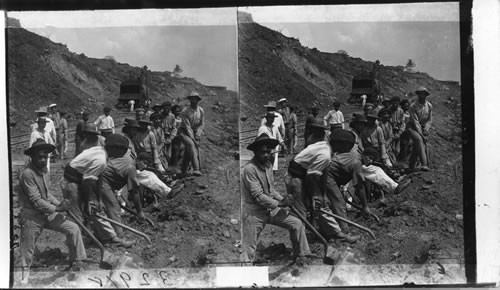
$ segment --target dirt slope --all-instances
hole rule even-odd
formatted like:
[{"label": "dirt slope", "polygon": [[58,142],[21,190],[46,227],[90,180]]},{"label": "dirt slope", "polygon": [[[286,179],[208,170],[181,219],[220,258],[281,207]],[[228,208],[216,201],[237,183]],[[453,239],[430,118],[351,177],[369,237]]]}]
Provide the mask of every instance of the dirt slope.
[{"label": "dirt slope", "polygon": [[[415,278],[413,269],[420,269],[427,279],[438,272],[437,261],[446,268],[453,264],[455,276],[463,278],[463,267],[458,266],[463,260],[463,224],[461,150],[461,118],[460,87],[435,80],[425,73],[404,71],[403,67],[380,66],[381,91],[388,97],[396,96],[403,97],[405,93],[413,92],[418,86],[425,86],[431,93],[428,99],[433,105],[434,120],[429,143],[431,147],[431,172],[410,174],[411,184],[402,195],[388,197],[388,205],[380,208],[375,200],[371,206],[382,220],[380,224],[373,220],[362,217],[355,211],[348,213],[350,219],[372,229],[377,237],[376,241],[364,234],[359,242],[348,247],[344,244],[335,244],[342,255],[351,257],[347,263],[345,259],[339,261],[340,265],[363,266],[371,267],[370,276],[385,283],[411,281]],[[297,39],[286,37],[279,33],[255,23],[239,23],[239,47],[240,93],[242,116],[240,122],[242,130],[246,131],[242,151],[247,153],[241,167],[252,154],[243,149],[252,140],[245,140],[259,127],[264,103],[286,97],[292,105],[298,105],[305,109],[315,104],[320,106],[320,118],[331,109],[334,97],[345,103],[341,109],[348,122],[353,111],[361,111],[360,106],[347,104],[353,75],[372,70],[373,63],[342,54],[321,52],[314,48],[303,47]],[[264,231],[258,248],[262,264],[281,266],[289,261],[290,244],[287,231],[269,225]],[[275,285],[299,286],[310,275],[293,267],[279,270],[273,277]],[[363,273],[358,271],[344,273],[339,269],[327,285],[356,285],[360,280],[354,276]],[[280,159],[280,169],[275,176],[276,187],[281,192],[286,192],[283,180],[290,157]],[[322,256],[322,246],[311,234],[312,248],[317,255]],[[431,280],[441,284],[452,276],[437,274]],[[322,265],[320,259],[312,264]],[[299,139],[299,149],[303,144],[303,140]],[[351,226],[354,233],[362,233]],[[414,265],[409,268],[397,265]]]}]

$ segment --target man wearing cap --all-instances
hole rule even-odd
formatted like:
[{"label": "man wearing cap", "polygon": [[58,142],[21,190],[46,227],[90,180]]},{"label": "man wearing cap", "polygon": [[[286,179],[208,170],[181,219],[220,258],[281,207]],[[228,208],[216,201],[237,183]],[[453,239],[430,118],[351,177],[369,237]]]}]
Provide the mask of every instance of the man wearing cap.
[{"label": "man wearing cap", "polygon": [[57,144],[59,153],[60,153],[60,159],[65,159],[65,153],[67,149],[67,142],[68,124],[66,118],[65,119],[66,113],[64,112],[59,112],[60,118],[59,133],[58,140]]},{"label": "man wearing cap", "polygon": [[406,129],[405,115],[403,110],[399,106],[400,101],[399,97],[396,96],[391,99],[390,109],[391,113],[390,122],[392,126],[393,130],[393,139],[392,146],[395,154],[398,155],[400,151],[400,140],[401,136]]},{"label": "man wearing cap", "polygon": [[32,263],[36,242],[44,228],[63,233],[66,237],[66,244],[69,249],[69,262],[77,267],[79,262],[87,258],[79,226],[60,213],[66,211],[68,207],[68,200],[59,201],[51,194],[50,185],[50,181],[47,171],[47,163],[49,159],[49,155],[56,147],[40,139],[32,144],[24,153],[30,156],[31,160],[27,166],[19,176],[19,201],[21,209],[21,218],[20,222],[21,226],[20,249],[20,266],[25,267],[24,271],[26,283],[27,281],[27,274]]},{"label": "man wearing cap", "polygon": [[146,112],[145,114],[145,109],[143,108],[139,108],[135,109],[135,116],[137,121],[144,120],[145,118]]},{"label": "man wearing cap", "polygon": [[161,127],[164,133],[164,145],[163,149],[164,155],[169,163],[172,155],[172,143],[174,139],[177,135],[178,125],[177,127],[176,117],[171,111],[171,102],[165,102],[162,104],[163,108],[161,113],[162,119],[161,123]]},{"label": "man wearing cap", "polygon": [[[64,198],[69,200],[70,204],[69,208],[75,217],[83,223],[84,219],[87,219],[94,230],[98,239],[105,243],[117,244],[126,247],[132,246],[133,242],[124,240],[118,237],[114,229],[109,222],[103,220],[96,217],[95,214],[104,213],[102,203],[98,182],[106,167],[108,157],[105,148],[98,144],[98,138],[88,138],[88,140],[94,140],[93,144],[88,144],[91,148],[85,149],[68,164],[64,169],[64,178],[61,184]],[[87,127],[82,131],[88,135],[93,135],[96,137],[100,134],[95,128]]]},{"label": "man wearing cap", "polygon": [[55,132],[55,139],[54,139],[56,147],[55,154],[57,155],[61,155],[61,153],[59,149],[60,143],[59,145],[60,125],[60,114],[57,109],[57,105],[55,103],[48,105],[48,117],[53,121]]},{"label": "man wearing cap", "polygon": [[270,224],[282,227],[289,230],[293,251],[293,255],[297,262],[304,259],[306,255],[311,254],[305,233],[305,228],[302,222],[298,218],[291,215],[286,208],[294,203],[293,196],[289,195],[283,196],[275,190],[271,161],[271,156],[273,149],[280,143],[275,139],[271,138],[264,133],[257,137],[258,138],[246,148],[254,152],[254,158],[244,166],[241,176],[242,208],[242,253],[241,258],[242,262],[252,263],[255,259],[256,247],[258,238],[266,224]]},{"label": "man wearing cap", "polygon": [[[272,101],[271,101],[267,104],[263,106],[266,108],[266,112],[271,112],[275,114],[275,119],[273,124],[277,127],[282,137],[286,136],[285,135],[285,127],[283,119],[283,117],[280,113],[276,111],[276,102]],[[261,127],[265,122],[266,124],[266,119],[262,117],[261,123]]]},{"label": "man wearing cap", "polygon": [[79,154],[83,151],[92,147],[96,146],[95,143],[99,146],[104,147],[105,142],[105,138],[99,134],[99,133],[96,129],[95,125],[92,123],[87,123],[83,128],[81,134],[83,135],[83,139],[80,145],[80,146],[78,154]]},{"label": "man wearing cap", "polygon": [[136,142],[138,131],[140,127],[138,122],[134,119],[125,118],[124,126],[122,129],[123,136],[127,138],[128,142],[128,150],[126,155],[129,156],[135,163],[135,161],[137,157]]},{"label": "man wearing cap", "polygon": [[152,157],[154,162],[155,168],[161,172],[164,172],[164,169],[160,160],[159,155],[158,144],[154,133],[149,129],[152,127],[152,123],[148,121],[144,120],[138,121],[140,127],[136,135],[135,142],[136,150],[140,152],[147,152]]},{"label": "man wearing cap", "polygon": [[373,113],[366,114],[367,124],[360,136],[364,148],[372,147],[378,151],[380,156],[378,160],[381,160],[385,164],[390,166],[390,162],[387,153],[383,132],[379,125],[377,124],[378,116]]},{"label": "man wearing cap", "polygon": [[189,164],[191,164],[193,170],[192,174],[196,176],[201,176],[200,161],[199,143],[205,125],[204,114],[204,110],[198,104],[201,99],[200,95],[196,92],[191,92],[187,97],[191,104],[183,110],[180,115],[182,121],[178,132],[185,147],[185,155],[181,167],[182,173],[186,174],[188,169]]},{"label": "man wearing cap", "polygon": [[106,106],[103,110],[104,114],[99,117],[94,123],[94,124],[98,129],[103,137],[107,137],[109,135],[114,133],[114,127],[115,127],[113,119],[109,114],[110,114],[111,108],[107,107]]},{"label": "man wearing cap", "polygon": [[411,105],[409,109],[410,118],[408,124],[408,131],[412,141],[413,141],[413,149],[410,158],[409,165],[411,169],[415,168],[417,160],[420,160],[421,165],[420,169],[423,171],[429,171],[428,162],[428,153],[427,142],[432,121],[432,104],[426,100],[427,96],[430,94],[425,87],[419,87],[415,93],[417,94],[418,100]]},{"label": "man wearing cap", "polygon": [[[286,146],[282,137],[278,129],[274,123],[276,116],[273,112],[267,112],[265,116],[264,117],[266,121],[265,124],[260,127],[258,131],[257,136],[259,136],[264,133],[270,137],[279,141],[279,145],[283,146],[286,151]],[[275,153],[272,155],[274,156],[273,161],[273,171],[277,171],[278,170],[279,156],[279,147],[278,145],[275,149]]]},{"label": "man wearing cap", "polygon": [[[55,140],[52,139],[53,137],[47,129],[46,126],[48,124],[48,120],[50,120],[50,119],[44,116],[40,116],[37,120],[35,129],[31,132],[29,144],[30,148],[39,138],[43,140],[47,143],[55,146]],[[47,163],[47,169],[50,174],[50,157]],[[49,153],[49,158],[51,155],[51,153]]]},{"label": "man wearing cap", "polygon": [[281,98],[278,102],[279,110],[278,108],[277,112],[282,115],[285,131],[283,137],[285,141],[287,148],[291,148],[292,139],[290,123],[290,114],[291,114],[289,105],[286,98]]},{"label": "man wearing cap", "polygon": [[342,104],[338,101],[333,102],[334,110],[329,111],[327,115],[325,115],[324,120],[325,126],[329,126],[330,131],[332,131],[336,129],[344,129],[344,118],[343,113],[339,110],[341,105]]},{"label": "man wearing cap", "polygon": [[306,147],[311,143],[307,140],[310,135],[311,134],[310,125],[317,116],[318,116],[319,112],[319,108],[315,106],[311,108],[311,114],[306,118],[304,132],[304,143],[305,143],[304,147]]},{"label": "man wearing cap", "polygon": [[75,158],[81,151],[80,147],[84,137],[84,136],[82,132],[83,129],[87,124],[89,120],[90,113],[87,111],[83,111],[81,115],[82,115],[82,119],[77,122],[75,133]]},{"label": "man wearing cap", "polygon": [[[106,214],[108,217],[118,222],[122,223],[120,215],[120,202],[114,192],[126,186],[130,199],[134,201],[135,207],[137,212],[137,216],[141,219],[145,218],[142,208],[139,191],[139,185],[136,174],[136,168],[134,163],[126,153],[129,147],[129,142],[126,137],[118,134],[111,134],[106,138],[105,145],[105,149],[109,158],[103,173],[102,172],[100,191]],[[119,237],[123,235],[123,231],[121,227],[113,225],[116,233]]]},{"label": "man wearing cap", "polygon": [[[52,119],[48,118],[48,112],[46,107],[40,107],[39,109],[34,112],[37,114],[37,119],[40,117],[45,117],[47,122],[46,123],[45,129],[50,135],[55,145],[56,139],[56,133],[54,125],[54,123]],[[38,125],[35,120],[35,123],[31,126],[32,131],[37,129]]]}]

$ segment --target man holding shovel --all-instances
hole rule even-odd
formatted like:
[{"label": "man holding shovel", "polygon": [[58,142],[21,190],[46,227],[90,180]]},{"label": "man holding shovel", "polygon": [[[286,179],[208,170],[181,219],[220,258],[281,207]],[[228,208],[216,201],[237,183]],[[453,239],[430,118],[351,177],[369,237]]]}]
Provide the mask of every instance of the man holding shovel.
[{"label": "man holding shovel", "polygon": [[27,282],[27,274],[32,263],[35,246],[37,240],[44,228],[63,233],[66,237],[66,244],[69,249],[69,261],[73,269],[78,269],[81,262],[87,258],[82,236],[79,227],[73,222],[69,220],[62,214],[68,207],[68,200],[58,201],[51,193],[49,187],[49,181],[47,169],[47,163],[49,154],[55,150],[55,146],[51,144],[47,144],[44,140],[40,139],[33,143],[31,147],[24,152],[31,157],[31,161],[19,176],[20,187],[19,198],[21,212],[20,265],[23,269],[24,273],[24,278],[22,283]]},{"label": "man holding shovel", "polygon": [[186,174],[190,163],[193,169],[192,175],[197,176],[201,176],[199,144],[201,136],[202,135],[205,123],[204,118],[204,109],[197,105],[201,99],[200,95],[196,92],[193,92],[187,96],[187,98],[191,104],[181,112],[181,116],[182,122],[178,132],[185,147],[185,155],[181,167],[182,174]]},{"label": "man holding shovel", "polygon": [[420,87],[414,92],[417,94],[418,100],[411,105],[409,109],[410,118],[408,124],[408,131],[413,143],[413,149],[410,157],[409,164],[410,169],[415,169],[417,160],[419,158],[421,165],[420,170],[425,171],[429,171],[430,169],[428,163],[428,152],[427,141],[432,121],[432,104],[426,100],[427,96],[431,95],[425,87]]},{"label": "man holding shovel", "polygon": [[135,243],[132,241],[127,241],[118,237],[114,229],[109,222],[105,221],[94,216],[97,213],[102,212],[101,198],[99,187],[99,180],[106,167],[107,161],[107,154],[104,148],[98,144],[98,139],[99,133],[95,127],[91,128],[88,126],[83,131],[87,136],[89,148],[84,150],[69,163],[64,169],[64,178],[61,184],[64,198],[69,200],[71,205],[68,209],[77,221],[83,224],[84,218],[90,221],[91,226],[95,231],[98,238],[104,243],[114,244],[125,247],[130,247]]},{"label": "man holding shovel", "polygon": [[[315,118],[310,125],[311,134],[309,137],[311,144],[303,150],[291,160],[288,169],[288,173],[285,179],[288,194],[294,196],[295,201],[294,208],[300,216],[306,217],[306,204],[309,208],[313,207],[312,199],[317,200],[317,197],[322,197],[322,182],[323,174],[328,167],[332,156],[332,152],[329,142],[324,140],[326,127],[321,118]],[[354,236],[344,233],[335,219],[322,213],[317,210],[318,222],[323,232],[328,232],[330,238],[334,238],[353,243],[359,239],[359,236]],[[324,201],[321,207],[330,210]]]},{"label": "man holding shovel", "polygon": [[293,256],[298,264],[303,263],[310,251],[305,232],[305,227],[301,220],[291,215],[286,208],[294,203],[294,199],[290,194],[284,197],[274,189],[274,180],[271,161],[272,151],[280,142],[264,133],[259,136],[246,148],[254,152],[254,158],[242,169],[241,180],[242,204],[242,248],[241,261],[245,263],[252,263],[255,258],[257,241],[266,224],[270,224],[282,227],[289,230],[293,251]]}]

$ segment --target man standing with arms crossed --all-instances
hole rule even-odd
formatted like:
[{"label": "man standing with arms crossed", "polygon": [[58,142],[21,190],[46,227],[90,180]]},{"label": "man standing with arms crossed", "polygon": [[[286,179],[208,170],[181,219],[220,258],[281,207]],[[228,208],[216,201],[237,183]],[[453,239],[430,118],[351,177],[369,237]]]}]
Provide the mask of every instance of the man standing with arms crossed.
[{"label": "man standing with arms crossed", "polygon": [[109,135],[114,133],[114,123],[113,118],[109,115],[112,108],[106,107],[102,110],[104,114],[99,117],[94,123],[94,124],[100,132],[100,133],[103,137],[107,137]]}]

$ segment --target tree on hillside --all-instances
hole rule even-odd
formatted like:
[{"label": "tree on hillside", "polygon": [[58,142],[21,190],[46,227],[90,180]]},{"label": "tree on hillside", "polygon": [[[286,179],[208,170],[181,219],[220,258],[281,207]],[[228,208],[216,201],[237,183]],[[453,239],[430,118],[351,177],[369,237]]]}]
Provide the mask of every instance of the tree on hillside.
[{"label": "tree on hillside", "polygon": [[337,53],[342,55],[349,56],[347,52],[348,51],[342,50],[338,50]]},{"label": "tree on hillside", "polygon": [[180,77],[181,73],[182,75],[183,70],[177,63],[173,71],[173,75],[176,77]]},{"label": "tree on hillside", "polygon": [[410,72],[412,72],[414,67],[416,66],[416,65],[412,59],[409,59],[405,67],[406,70]]}]

